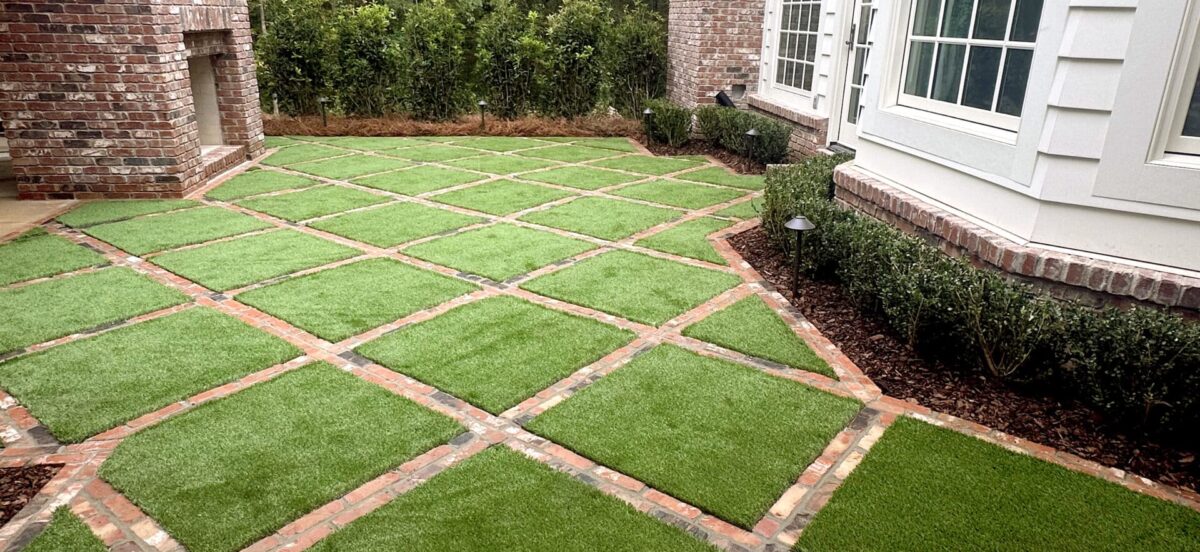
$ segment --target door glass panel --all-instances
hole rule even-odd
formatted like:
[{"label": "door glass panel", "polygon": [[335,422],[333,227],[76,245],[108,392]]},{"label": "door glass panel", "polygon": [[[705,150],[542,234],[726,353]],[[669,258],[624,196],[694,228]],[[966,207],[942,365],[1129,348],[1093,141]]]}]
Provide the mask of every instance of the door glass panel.
[{"label": "door glass panel", "polygon": [[962,38],[967,38],[972,15],[973,0],[947,0],[941,28],[941,36],[945,37]]},{"label": "door glass panel", "polygon": [[969,107],[991,110],[996,88],[1000,64],[1000,60],[1003,49],[996,47],[990,47],[972,46],[970,53],[962,104]]},{"label": "door glass panel", "polygon": [[929,97],[929,83],[932,70],[935,44],[927,42],[915,42],[911,44],[906,74],[905,93],[916,96]]},{"label": "door glass panel", "polygon": [[1043,0],[1016,0],[1016,10],[1013,19],[1010,41],[1015,41],[1032,43],[1036,41],[1043,5]]},{"label": "door glass panel", "polygon": [[1032,50],[1009,49],[1005,61],[998,105],[996,110],[1001,113],[1017,116],[1021,116],[1026,88],[1033,54]]},{"label": "door glass panel", "polygon": [[937,56],[937,64],[933,81],[931,97],[936,100],[954,103],[958,101],[965,52],[966,46],[958,44],[940,44]]},{"label": "door glass panel", "polygon": [[975,20],[975,25],[972,36],[976,39],[997,40],[1004,40],[1008,23],[1009,10],[1013,0],[980,0]]},{"label": "door glass panel", "polygon": [[854,86],[850,91],[847,113],[847,121],[852,124],[857,124],[859,114],[860,88]]}]

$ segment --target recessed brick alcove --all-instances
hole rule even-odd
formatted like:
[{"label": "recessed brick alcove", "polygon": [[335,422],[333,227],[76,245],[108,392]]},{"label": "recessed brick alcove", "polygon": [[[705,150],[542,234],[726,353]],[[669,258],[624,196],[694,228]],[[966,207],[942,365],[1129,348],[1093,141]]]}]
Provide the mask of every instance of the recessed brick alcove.
[{"label": "recessed brick alcove", "polygon": [[[263,135],[246,0],[19,0],[0,2],[0,109],[21,199],[67,199],[181,197],[213,175],[263,150]],[[207,87],[194,98],[195,84]]]}]

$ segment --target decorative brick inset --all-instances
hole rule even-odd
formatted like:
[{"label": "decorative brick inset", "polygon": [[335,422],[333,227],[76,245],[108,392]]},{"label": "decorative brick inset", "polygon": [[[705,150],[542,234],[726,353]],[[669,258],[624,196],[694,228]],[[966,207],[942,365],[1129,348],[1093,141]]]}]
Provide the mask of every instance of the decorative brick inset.
[{"label": "decorative brick inset", "polygon": [[689,107],[712,104],[714,95],[721,91],[731,92],[734,86],[744,86],[747,93],[756,90],[761,54],[764,5],[760,0],[671,0],[668,22],[668,93],[671,100]]}]

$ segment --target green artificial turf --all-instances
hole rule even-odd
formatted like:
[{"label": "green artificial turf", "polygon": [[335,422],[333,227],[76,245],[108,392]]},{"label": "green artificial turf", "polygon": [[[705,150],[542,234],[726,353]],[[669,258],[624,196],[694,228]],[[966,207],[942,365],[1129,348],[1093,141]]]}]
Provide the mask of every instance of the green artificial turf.
[{"label": "green artificial turf", "polygon": [[90,249],[76,244],[62,237],[49,234],[41,229],[34,229],[0,246],[0,286],[6,286],[14,283],[53,275],[107,263],[103,256]]},{"label": "green artificial turf", "polygon": [[204,207],[183,211],[99,225],[87,228],[84,232],[96,238],[109,243],[133,255],[142,255],[268,228],[270,224],[247,215],[216,207]]},{"label": "green artificial turf", "polygon": [[24,552],[106,552],[108,549],[100,539],[94,535],[88,526],[71,512],[68,507],[63,506],[55,510],[50,523],[24,548]]},{"label": "green artificial turf", "polygon": [[360,190],[337,186],[321,186],[300,191],[239,201],[237,205],[253,210],[265,213],[288,221],[297,222],[389,201],[388,197]]},{"label": "green artificial turf", "polygon": [[291,521],[463,432],[455,421],[329,365],[319,362],[202,406],[139,433],[122,442],[101,467],[100,475],[162,525],[170,535],[192,552],[220,552],[238,550],[270,534]]},{"label": "green artificial turf", "polygon": [[675,177],[684,180],[707,183],[750,190],[762,190],[765,186],[765,177],[758,175],[739,175],[719,167],[710,167],[678,175]]},{"label": "green artificial turf", "polygon": [[590,138],[586,137],[584,138],[568,138],[567,140],[579,145],[584,145],[589,147],[609,149],[622,152],[627,152],[632,153],[638,151],[628,138],[622,137],[612,137]]},{"label": "green artificial turf", "polygon": [[303,143],[294,138],[285,136],[265,136],[265,148],[271,148],[284,147]]},{"label": "green artificial turf", "polygon": [[518,137],[494,136],[492,137],[470,137],[457,140],[453,143],[458,146],[468,147],[486,150],[496,152],[507,152],[545,145],[545,142],[528,138]]},{"label": "green artificial turf", "polygon": [[760,198],[755,198],[750,201],[746,201],[713,213],[718,216],[733,217],[741,219],[751,219],[759,217],[763,208],[763,200]]},{"label": "green artificial turf", "polygon": [[593,244],[547,232],[506,224],[498,224],[419,244],[403,250],[406,254],[458,270],[483,276],[498,282],[526,273],[595,248]]},{"label": "green artificial turf", "polygon": [[704,162],[689,159],[647,156],[643,155],[633,155],[619,158],[597,161],[589,164],[594,166],[622,170],[642,174],[660,176],[699,166]]},{"label": "green artificial turf", "polygon": [[282,340],[226,315],[204,308],[194,308],[168,316],[121,328],[90,338],[55,347],[39,353],[0,364],[0,384],[20,400],[62,442],[77,442],[194,395],[296,357],[302,352]]},{"label": "green artificial turf", "polygon": [[656,326],[684,313],[741,282],[737,276],[625,251],[614,251],[586,259],[571,267],[533,279],[521,286],[529,291],[606,312],[635,321]]},{"label": "green artificial turf", "polygon": [[318,229],[359,241],[386,248],[481,222],[480,218],[408,202],[399,202],[372,209],[359,211],[315,222],[311,226]]},{"label": "green artificial turf", "polygon": [[727,264],[725,260],[716,250],[708,240],[706,236],[730,226],[732,222],[710,218],[699,218],[678,225],[637,241],[637,245],[664,252],[723,265]]},{"label": "green artificial turf", "polygon": [[335,137],[314,138],[315,141],[346,148],[367,151],[379,151],[425,144],[426,142],[414,138],[398,137],[371,137],[339,136]]},{"label": "green artificial turf", "polygon": [[354,180],[355,184],[361,185],[401,194],[410,195],[415,195],[486,179],[487,177],[476,173],[433,166],[419,166],[409,169],[376,175]]},{"label": "green artificial turf", "polygon": [[319,183],[315,180],[290,174],[268,170],[252,170],[235,177],[206,193],[206,197],[221,201],[230,201],[264,193],[309,187]]},{"label": "green artificial turf", "polygon": [[459,307],[430,320],[404,328],[358,348],[357,352],[385,366],[439,388],[494,414],[499,414],[577,370],[596,361],[632,340],[635,334],[593,320],[549,309],[512,297],[496,297]]},{"label": "green artificial turf", "polygon": [[380,258],[362,261],[304,276],[239,294],[238,300],[289,322],[324,339],[336,342],[478,289],[475,285],[389,259]]},{"label": "green artificial turf", "polygon": [[499,175],[506,175],[540,169],[556,165],[554,162],[510,155],[490,155],[490,156],[462,159],[445,163],[448,165],[464,169]]},{"label": "green artificial turf", "polygon": [[598,462],[643,481],[649,485],[744,528],[752,528],[777,499],[855,415],[862,405],[853,400],[836,396],[741,365],[701,356],[666,344],[642,355],[526,424],[527,428]]},{"label": "green artificial turf", "polygon": [[613,241],[619,240],[684,215],[678,211],[600,197],[584,197],[549,209],[526,214],[520,218],[525,221],[584,234]]},{"label": "green artificial turf", "polygon": [[148,214],[164,212],[198,206],[199,202],[192,200],[105,200],[87,202],[83,203],[69,212],[57,217],[58,221],[70,227],[77,228],[118,221]]},{"label": "green artificial turf", "polygon": [[814,353],[799,336],[758,296],[750,296],[686,328],[682,334],[752,356],[768,360],[796,368],[822,374],[837,379],[836,375],[826,362]]},{"label": "green artificial turf", "polygon": [[1196,550],[1200,543],[1200,514],[1192,510],[1129,491],[1114,484],[1006,450],[981,440],[909,418],[901,418],[892,425],[802,534],[796,550],[817,551],[868,550],[887,542],[888,550],[907,551],[942,550]]},{"label": "green artificial turf", "polygon": [[389,150],[382,152],[387,155],[419,162],[443,162],[471,156],[482,155],[480,151],[449,146],[429,144],[401,149]]},{"label": "green artificial turf", "polygon": [[639,552],[712,551],[716,549],[646,515],[624,503],[506,447],[497,446],[471,457],[317,543],[312,552],[473,551],[505,550],[531,552]]},{"label": "green artificial turf", "polygon": [[0,312],[4,312],[4,323],[0,325],[0,354],[50,340],[186,302],[187,298],[184,294],[160,284],[128,268],[111,268],[94,272],[34,284],[14,289],[0,291]]},{"label": "green artificial turf", "polygon": [[570,192],[534,184],[505,180],[501,180],[430,196],[431,200],[495,215],[506,215],[570,196]]},{"label": "green artificial turf", "polygon": [[282,230],[203,246],[196,248],[171,252],[152,258],[155,264],[215,291],[226,291],[306,269],[327,264],[359,255],[361,251],[293,230]]},{"label": "green artificial turf", "polygon": [[356,177],[389,171],[411,166],[410,162],[394,158],[359,154],[348,156],[302,163],[290,166],[290,169],[336,180],[345,180]]},{"label": "green artificial turf", "polygon": [[589,190],[593,190],[638,180],[644,177],[617,172],[578,166],[566,166],[523,175],[519,178],[535,181]]},{"label": "green artificial turf", "polygon": [[519,155],[541,159],[551,160],[572,163],[576,163],[614,156],[620,154],[609,149],[603,149],[572,145],[562,145],[530,150],[519,153]]},{"label": "green artificial turf", "polygon": [[272,154],[260,163],[265,165],[276,166],[283,166],[332,157],[349,153],[343,150],[312,144],[302,144],[284,148]]},{"label": "green artificial turf", "polygon": [[651,182],[636,184],[610,192],[614,195],[678,207],[692,209],[698,209],[725,202],[744,195],[744,192],[721,188],[663,180],[657,180]]}]

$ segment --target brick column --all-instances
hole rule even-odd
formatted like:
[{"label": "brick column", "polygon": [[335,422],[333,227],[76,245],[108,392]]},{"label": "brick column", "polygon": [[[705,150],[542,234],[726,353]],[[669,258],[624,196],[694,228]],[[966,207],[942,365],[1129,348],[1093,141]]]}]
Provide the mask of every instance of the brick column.
[{"label": "brick column", "polygon": [[712,104],[712,95],[720,91],[730,92],[735,85],[744,85],[747,93],[756,91],[762,47],[763,18],[765,7],[763,0],[670,0],[668,56],[668,94],[673,101],[689,106]]}]

